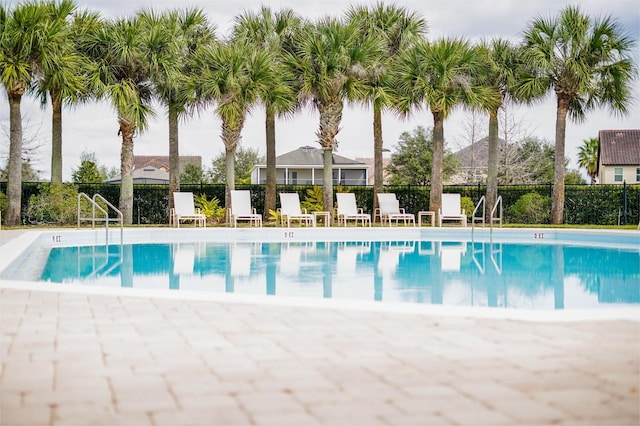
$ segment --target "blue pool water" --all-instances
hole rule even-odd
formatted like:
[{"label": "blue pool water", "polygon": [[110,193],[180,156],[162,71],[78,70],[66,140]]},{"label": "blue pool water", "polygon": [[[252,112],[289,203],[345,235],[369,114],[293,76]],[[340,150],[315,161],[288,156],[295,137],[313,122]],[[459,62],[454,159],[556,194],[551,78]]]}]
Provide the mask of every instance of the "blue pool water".
[{"label": "blue pool water", "polygon": [[63,247],[52,248],[40,277],[41,281],[99,286],[149,288],[305,297],[436,304],[463,306],[483,306],[528,309],[567,309],[640,305],[640,251],[627,248],[588,247],[579,245],[438,241],[364,241],[360,242],[210,242]]}]

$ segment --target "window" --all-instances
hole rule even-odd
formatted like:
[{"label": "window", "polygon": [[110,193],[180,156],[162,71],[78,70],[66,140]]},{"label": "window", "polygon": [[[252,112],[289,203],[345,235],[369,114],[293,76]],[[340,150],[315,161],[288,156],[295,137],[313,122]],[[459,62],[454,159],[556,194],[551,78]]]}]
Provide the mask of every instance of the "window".
[{"label": "window", "polygon": [[291,171],[291,181],[290,183],[294,185],[297,184],[298,175],[297,171]]},{"label": "window", "polygon": [[636,182],[640,182],[640,167],[636,169]]},{"label": "window", "polygon": [[621,167],[616,167],[614,170],[614,182],[622,182],[623,180],[623,168]]}]

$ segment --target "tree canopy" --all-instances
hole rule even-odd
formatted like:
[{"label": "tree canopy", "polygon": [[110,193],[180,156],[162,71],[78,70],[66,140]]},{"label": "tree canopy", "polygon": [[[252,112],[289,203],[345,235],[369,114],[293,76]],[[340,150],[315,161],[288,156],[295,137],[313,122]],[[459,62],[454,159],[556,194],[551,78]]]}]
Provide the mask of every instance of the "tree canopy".
[{"label": "tree canopy", "polygon": [[[432,153],[433,149],[433,133],[432,129],[426,129],[419,125],[412,133],[404,132],[400,135],[396,150],[392,155],[390,163],[385,170],[390,174],[389,183],[393,185],[429,185],[430,183],[433,161]],[[455,173],[458,163],[457,157],[445,148],[443,163],[443,174],[444,180]]]}]

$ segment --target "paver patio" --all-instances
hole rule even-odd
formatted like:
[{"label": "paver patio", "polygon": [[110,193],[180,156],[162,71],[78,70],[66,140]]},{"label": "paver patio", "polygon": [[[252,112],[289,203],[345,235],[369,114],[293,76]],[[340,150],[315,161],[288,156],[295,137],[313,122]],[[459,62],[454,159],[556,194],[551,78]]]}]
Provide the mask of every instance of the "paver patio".
[{"label": "paver patio", "polygon": [[640,423],[640,322],[631,320],[560,322],[537,322],[344,309],[282,306],[258,304],[25,290],[6,288],[1,291],[1,318],[0,425],[375,425],[478,424],[494,425],[587,424],[636,425]]}]

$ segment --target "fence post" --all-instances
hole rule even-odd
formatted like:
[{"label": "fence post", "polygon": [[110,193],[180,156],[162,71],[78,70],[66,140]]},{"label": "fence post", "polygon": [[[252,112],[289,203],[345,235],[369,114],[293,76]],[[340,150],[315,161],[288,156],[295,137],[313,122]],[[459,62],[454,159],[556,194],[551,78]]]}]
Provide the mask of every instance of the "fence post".
[{"label": "fence post", "polygon": [[627,226],[627,193],[626,180],[624,180],[623,183],[623,224]]}]

